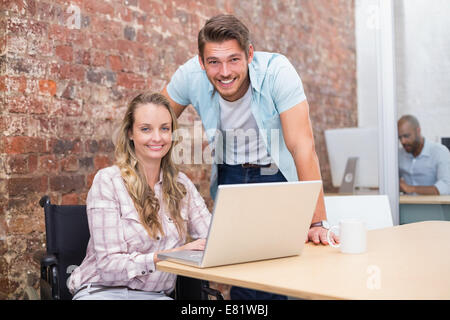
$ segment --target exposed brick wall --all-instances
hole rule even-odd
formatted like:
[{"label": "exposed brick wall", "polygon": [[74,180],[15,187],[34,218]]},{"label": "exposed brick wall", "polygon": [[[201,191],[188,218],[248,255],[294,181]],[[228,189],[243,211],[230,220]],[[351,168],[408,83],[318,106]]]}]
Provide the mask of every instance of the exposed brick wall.
[{"label": "exposed brick wall", "polygon": [[[38,287],[39,266],[32,259],[33,253],[45,245],[43,210],[37,205],[42,194],[50,194],[53,203],[64,204],[84,203],[93,178],[98,169],[113,164],[113,149],[111,135],[123,113],[130,98],[143,90],[160,90],[179,65],[195,54],[197,33],[207,18],[222,12],[234,13],[250,27],[256,49],[281,52],[288,57],[301,75],[310,105],[312,122],[325,186],[329,187],[331,181],[323,134],[324,128],[356,125],[356,97],[354,23],[354,1],[304,0],[267,1],[209,0],[194,1],[132,0],[41,0],[0,0],[0,96],[1,102],[0,135],[0,299],[23,299],[25,286]],[[191,165],[181,169],[192,178],[211,208],[212,203],[209,197],[209,165]],[[188,128],[199,118],[190,107],[181,117],[181,125]],[[77,11],[82,15],[77,21]]]}]

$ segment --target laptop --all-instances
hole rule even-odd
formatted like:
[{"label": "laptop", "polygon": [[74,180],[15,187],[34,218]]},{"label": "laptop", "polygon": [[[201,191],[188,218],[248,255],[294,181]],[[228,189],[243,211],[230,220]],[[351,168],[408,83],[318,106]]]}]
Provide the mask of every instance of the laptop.
[{"label": "laptop", "polygon": [[303,181],[301,182],[284,182],[245,184],[219,185],[206,243],[205,251],[195,251],[189,250],[157,254],[159,259],[185,264],[196,267],[202,268],[226,265],[277,258],[298,255],[302,252],[322,185],[322,181]]}]

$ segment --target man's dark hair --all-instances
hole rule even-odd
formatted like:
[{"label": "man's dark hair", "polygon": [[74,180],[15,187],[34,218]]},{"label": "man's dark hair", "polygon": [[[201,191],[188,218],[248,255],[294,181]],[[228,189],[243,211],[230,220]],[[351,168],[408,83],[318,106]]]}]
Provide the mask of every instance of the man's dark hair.
[{"label": "man's dark hair", "polygon": [[411,115],[403,115],[398,121],[398,126],[399,126],[405,122],[407,122],[411,124],[414,129],[416,129],[420,127],[420,126],[419,122],[415,116]]},{"label": "man's dark hair", "polygon": [[234,15],[228,15],[222,14],[213,17],[208,20],[198,34],[198,48],[199,54],[202,60],[204,59],[203,55],[206,42],[215,42],[220,43],[227,40],[236,40],[241,48],[246,53],[246,57],[248,58],[250,41],[248,28],[239,20]]}]

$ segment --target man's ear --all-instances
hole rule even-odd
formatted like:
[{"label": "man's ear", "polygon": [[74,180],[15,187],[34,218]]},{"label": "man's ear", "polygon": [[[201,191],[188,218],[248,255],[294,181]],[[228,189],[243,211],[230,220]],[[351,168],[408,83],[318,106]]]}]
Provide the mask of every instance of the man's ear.
[{"label": "man's ear", "polygon": [[205,70],[205,68],[203,63],[203,59],[199,54],[198,56],[199,62],[202,69]]},{"label": "man's ear", "polygon": [[248,63],[249,65],[252,61],[254,56],[254,48],[251,43],[250,45],[249,43],[248,58]]}]

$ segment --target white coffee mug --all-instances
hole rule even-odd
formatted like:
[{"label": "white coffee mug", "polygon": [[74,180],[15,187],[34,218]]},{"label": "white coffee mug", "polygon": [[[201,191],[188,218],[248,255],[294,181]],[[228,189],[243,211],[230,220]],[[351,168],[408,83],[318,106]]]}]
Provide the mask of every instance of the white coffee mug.
[{"label": "white coffee mug", "polygon": [[[366,229],[365,224],[362,220],[356,219],[346,219],[340,221],[339,226],[333,226],[328,230],[327,235],[327,239],[331,247],[340,248],[341,253],[358,254],[366,252],[367,243],[366,234],[367,233]],[[339,234],[340,242],[339,244],[334,243],[331,238],[331,233],[333,229],[338,229],[340,230]]]}]

